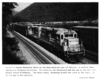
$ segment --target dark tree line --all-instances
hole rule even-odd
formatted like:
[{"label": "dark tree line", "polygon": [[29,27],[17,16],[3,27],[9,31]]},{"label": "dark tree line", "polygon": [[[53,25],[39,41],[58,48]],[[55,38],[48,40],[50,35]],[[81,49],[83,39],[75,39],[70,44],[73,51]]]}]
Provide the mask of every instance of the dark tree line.
[{"label": "dark tree line", "polygon": [[22,62],[18,59],[20,58],[16,57],[16,54],[18,50],[19,52],[18,42],[16,38],[15,37],[13,38],[10,37],[7,31],[7,25],[9,25],[9,23],[13,21],[12,10],[13,9],[17,6],[17,3],[13,2],[3,2],[2,5],[2,33],[3,31],[2,36],[2,52],[3,50],[2,55],[2,63],[5,64],[21,64]]},{"label": "dark tree line", "polygon": [[7,3],[9,2],[3,2],[2,5],[2,28],[3,34],[6,34],[7,23],[8,25],[13,19],[12,13],[12,9],[16,8],[14,7],[18,5],[16,4],[18,3],[12,2]]},{"label": "dark tree line", "polygon": [[17,3],[13,2],[8,2],[10,3],[6,2],[3,2],[2,5],[2,14],[3,26],[5,26],[12,21],[11,17],[12,19],[12,9],[16,8],[14,7],[18,5]]}]

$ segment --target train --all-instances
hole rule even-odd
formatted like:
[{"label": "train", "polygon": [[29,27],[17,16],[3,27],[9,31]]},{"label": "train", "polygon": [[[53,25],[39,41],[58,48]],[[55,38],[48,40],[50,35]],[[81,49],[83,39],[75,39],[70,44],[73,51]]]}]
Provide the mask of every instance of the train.
[{"label": "train", "polygon": [[73,56],[77,56],[81,58],[81,57],[85,56],[85,49],[83,45],[83,43],[78,37],[78,35],[76,31],[74,30],[62,28],[48,27],[47,25],[47,27],[40,24],[31,24],[23,23],[25,24],[21,23],[14,23],[13,26],[13,30],[14,30],[22,34],[22,35],[29,36],[32,38],[36,39],[38,42],[43,42],[47,44],[52,48],[62,52],[64,54],[60,54],[65,56],[65,58],[70,59],[72,55]]}]

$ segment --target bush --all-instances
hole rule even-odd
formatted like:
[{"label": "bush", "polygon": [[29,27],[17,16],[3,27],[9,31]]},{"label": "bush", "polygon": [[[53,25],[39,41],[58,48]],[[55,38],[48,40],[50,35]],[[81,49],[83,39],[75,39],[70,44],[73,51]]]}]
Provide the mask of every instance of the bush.
[{"label": "bush", "polygon": [[24,62],[20,61],[20,59],[16,56],[15,52],[16,53],[20,50],[18,46],[18,42],[19,43],[17,39],[15,37],[13,38],[7,37],[3,37],[3,56],[2,54],[3,58],[3,59],[2,63],[5,64],[22,64]]}]

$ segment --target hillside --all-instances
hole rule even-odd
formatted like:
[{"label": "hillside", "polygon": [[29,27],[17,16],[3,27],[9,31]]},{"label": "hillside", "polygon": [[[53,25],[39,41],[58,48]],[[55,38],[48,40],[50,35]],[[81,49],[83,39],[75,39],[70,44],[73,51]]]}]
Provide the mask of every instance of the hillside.
[{"label": "hillside", "polygon": [[15,17],[19,17],[27,21],[71,21],[75,20],[73,21],[78,20],[78,21],[81,20],[85,20],[98,19],[98,3],[34,3],[32,4],[28,7],[22,11],[18,13]]}]

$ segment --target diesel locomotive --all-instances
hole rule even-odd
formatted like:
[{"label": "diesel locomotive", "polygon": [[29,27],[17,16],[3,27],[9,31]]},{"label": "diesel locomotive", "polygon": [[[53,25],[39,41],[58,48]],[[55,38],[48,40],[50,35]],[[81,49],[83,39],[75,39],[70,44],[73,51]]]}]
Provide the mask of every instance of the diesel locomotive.
[{"label": "diesel locomotive", "polygon": [[24,25],[20,23],[21,24],[15,24],[14,26],[14,30],[18,32],[27,36],[30,36],[34,38],[39,41],[43,42],[51,46],[59,51],[63,52],[62,56],[63,54],[66,58],[70,58],[70,56],[85,56],[85,50],[82,42],[78,37],[78,35],[76,31],[74,30],[62,28],[48,27],[45,26],[45,28],[43,25],[39,24],[34,24],[30,25],[28,24]]}]

